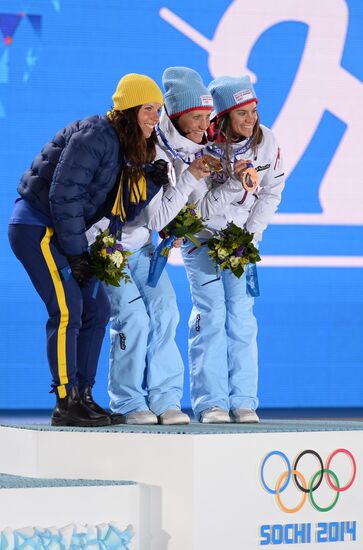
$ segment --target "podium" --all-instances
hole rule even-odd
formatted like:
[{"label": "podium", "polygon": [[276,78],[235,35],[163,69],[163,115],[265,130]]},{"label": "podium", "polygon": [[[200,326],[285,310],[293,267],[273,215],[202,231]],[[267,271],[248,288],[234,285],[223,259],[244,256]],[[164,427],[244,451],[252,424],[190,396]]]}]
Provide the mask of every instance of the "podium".
[{"label": "podium", "polygon": [[[119,426],[93,429],[79,428],[55,428],[48,426],[0,426],[0,472],[36,479],[53,478],[68,480],[82,479],[82,487],[0,489],[0,530],[9,527],[14,529],[32,525],[65,525],[71,521],[96,524],[113,521],[125,526],[132,526],[134,536],[130,545],[131,550],[254,550],[267,546],[333,550],[363,548],[363,421],[303,420],[265,420],[257,425],[204,425],[196,423],[186,426]],[[87,481],[108,481],[110,485],[87,486]]]}]

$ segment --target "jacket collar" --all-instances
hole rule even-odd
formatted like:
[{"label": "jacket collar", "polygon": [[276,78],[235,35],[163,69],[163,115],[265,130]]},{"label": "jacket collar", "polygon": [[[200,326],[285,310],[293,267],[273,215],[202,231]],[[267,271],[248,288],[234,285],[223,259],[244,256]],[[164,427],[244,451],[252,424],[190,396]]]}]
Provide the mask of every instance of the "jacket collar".
[{"label": "jacket collar", "polygon": [[[160,129],[161,129],[170,145],[180,153],[185,155],[189,155],[197,152],[205,147],[205,144],[198,144],[181,135],[175,127],[168,116],[164,108],[163,108],[159,123]],[[163,145],[159,137],[159,142],[162,147]]]}]

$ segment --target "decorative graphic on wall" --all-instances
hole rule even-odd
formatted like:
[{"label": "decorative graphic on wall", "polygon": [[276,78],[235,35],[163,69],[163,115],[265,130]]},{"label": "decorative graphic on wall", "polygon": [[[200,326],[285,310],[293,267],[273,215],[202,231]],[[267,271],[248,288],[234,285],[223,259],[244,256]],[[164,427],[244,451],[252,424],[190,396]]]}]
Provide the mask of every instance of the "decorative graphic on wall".
[{"label": "decorative graphic on wall", "polygon": [[[4,49],[0,59],[0,84],[7,84],[9,80],[10,46],[13,44],[16,32],[20,24],[24,24],[28,23],[34,31],[34,39],[41,40],[42,22],[42,16],[37,14],[31,14],[23,12],[18,13],[0,13],[0,29],[3,39]],[[34,46],[29,46],[26,55],[26,69],[23,74],[23,81],[26,82],[29,78],[31,70],[33,69],[37,61],[37,57],[34,53]],[[5,117],[5,110],[0,100],[0,117]]]},{"label": "decorative graphic on wall", "polygon": [[[306,35],[297,70],[282,106],[272,126],[279,139],[284,155],[284,166],[290,178],[290,189],[286,190],[279,213],[275,217],[275,223],[294,224],[314,224],[363,225],[363,187],[360,181],[360,131],[363,121],[363,111],[356,108],[363,103],[363,82],[344,68],[342,63],[349,22],[348,4],[343,0],[323,0],[317,4],[315,0],[302,1],[298,0],[275,0],[272,11],[270,0],[258,0],[254,3],[253,12],[246,13],[245,1],[235,0],[227,8],[220,19],[213,36],[210,40],[167,7],[160,8],[160,17],[209,53],[208,63],[210,72],[214,78],[225,74],[234,75],[248,74],[258,89],[259,75],[249,68],[254,48],[263,35],[274,27],[285,23],[306,26]],[[320,134],[324,134],[324,149],[320,146],[320,169],[300,174],[299,165],[304,156],[308,157]],[[307,200],[317,178],[321,178],[315,201]],[[349,159],[349,193],[342,193],[343,182],[347,181],[347,159]],[[301,186],[301,190],[291,189],[297,185]]]}]

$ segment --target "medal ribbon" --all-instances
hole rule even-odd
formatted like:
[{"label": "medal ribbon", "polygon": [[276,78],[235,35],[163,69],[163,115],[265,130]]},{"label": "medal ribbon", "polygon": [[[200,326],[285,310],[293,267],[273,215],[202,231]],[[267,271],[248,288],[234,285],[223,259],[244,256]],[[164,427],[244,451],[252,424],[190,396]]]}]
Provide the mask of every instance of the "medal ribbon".
[{"label": "medal ribbon", "polygon": [[[158,124],[155,126],[156,133],[160,138],[172,155],[175,160],[177,158],[186,164],[190,165],[193,162],[187,160],[170,144],[165,135]],[[203,156],[203,149],[201,149],[194,154],[195,158],[199,158]]]},{"label": "medal ribbon", "polygon": [[[250,147],[252,140],[253,136],[251,136],[242,147],[233,152],[233,156],[234,156],[233,160],[235,161],[237,156],[241,154],[244,154]],[[225,157],[225,150],[217,146],[213,145],[214,146],[207,146],[206,149],[209,152],[213,154],[213,153],[220,157],[221,159]]]}]

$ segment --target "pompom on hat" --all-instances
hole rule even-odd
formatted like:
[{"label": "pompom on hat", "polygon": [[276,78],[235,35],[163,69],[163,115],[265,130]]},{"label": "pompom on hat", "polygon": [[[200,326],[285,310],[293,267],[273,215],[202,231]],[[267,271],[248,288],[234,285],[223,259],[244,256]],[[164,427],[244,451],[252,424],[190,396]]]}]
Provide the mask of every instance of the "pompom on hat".
[{"label": "pompom on hat", "polygon": [[162,91],[154,80],[145,75],[131,73],[126,75],[119,81],[115,92],[112,97],[115,109],[120,111],[148,103],[158,103],[163,106],[164,101]]},{"label": "pompom on hat", "polygon": [[214,114],[218,117],[240,106],[254,102],[258,103],[257,97],[249,76],[237,77],[225,76],[221,76],[212,81],[207,88],[212,95],[214,107]]},{"label": "pompom on hat", "polygon": [[203,109],[212,111],[213,107],[213,101],[210,93],[204,84],[200,75],[195,70],[185,67],[169,67],[164,72],[162,78],[163,85],[165,89],[165,93],[164,97],[165,105],[169,118],[175,118],[189,111]]}]

